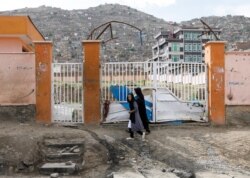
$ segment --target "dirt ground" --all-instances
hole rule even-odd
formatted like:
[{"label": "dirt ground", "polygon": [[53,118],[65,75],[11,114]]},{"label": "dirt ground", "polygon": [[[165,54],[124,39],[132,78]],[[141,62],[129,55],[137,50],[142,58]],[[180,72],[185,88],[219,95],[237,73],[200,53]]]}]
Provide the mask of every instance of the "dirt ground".
[{"label": "dirt ground", "polygon": [[[7,177],[16,177],[25,178],[38,177],[42,178],[47,176],[40,175],[37,169],[43,160],[41,153],[41,145],[44,139],[50,138],[61,139],[75,139],[79,138],[84,140],[84,157],[85,163],[84,167],[79,174],[71,177],[98,178],[128,178],[132,177],[153,178],[185,178],[190,177],[203,178],[245,178],[250,177],[250,127],[217,127],[193,125],[169,126],[151,126],[152,133],[147,136],[147,142],[142,142],[140,136],[137,134],[135,140],[125,140],[128,135],[125,131],[127,125],[115,125],[92,127],[86,127],[82,126],[74,127],[66,127],[58,125],[46,125],[31,123],[20,123],[3,121],[0,125],[0,159],[4,164],[4,175],[0,175],[0,178]],[[27,169],[20,169],[20,163],[30,165]],[[63,176],[69,178],[71,176]]]}]

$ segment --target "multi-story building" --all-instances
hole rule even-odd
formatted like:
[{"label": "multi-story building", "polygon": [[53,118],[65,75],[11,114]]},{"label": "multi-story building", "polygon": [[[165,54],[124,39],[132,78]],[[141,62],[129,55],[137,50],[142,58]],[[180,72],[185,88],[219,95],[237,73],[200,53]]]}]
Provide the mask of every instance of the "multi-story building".
[{"label": "multi-story building", "polygon": [[[152,60],[155,61],[170,61],[175,62],[179,61],[192,62],[203,62],[204,60],[204,49],[203,44],[204,44],[209,41],[214,40],[215,40],[215,37],[212,32],[211,32],[207,29],[196,27],[183,27],[173,32],[167,31],[162,31],[157,34],[154,38],[155,38],[157,42],[152,48],[153,57]],[[215,33],[218,38],[220,38],[220,36],[221,30],[217,28],[212,28],[213,32]]]}]

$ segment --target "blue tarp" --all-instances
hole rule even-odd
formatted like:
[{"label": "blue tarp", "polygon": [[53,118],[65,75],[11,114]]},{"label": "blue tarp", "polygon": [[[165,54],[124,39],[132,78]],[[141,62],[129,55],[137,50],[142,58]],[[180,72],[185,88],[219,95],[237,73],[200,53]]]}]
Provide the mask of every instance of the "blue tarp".
[{"label": "blue tarp", "polygon": [[[125,86],[111,85],[110,89],[113,96],[117,101],[127,101],[127,94],[132,93],[132,92],[129,88]],[[147,116],[150,122],[151,121],[153,120],[152,115],[152,106],[153,106],[152,102],[145,100],[145,101]],[[120,102],[120,103],[125,109],[129,110],[129,104],[126,102]]]}]

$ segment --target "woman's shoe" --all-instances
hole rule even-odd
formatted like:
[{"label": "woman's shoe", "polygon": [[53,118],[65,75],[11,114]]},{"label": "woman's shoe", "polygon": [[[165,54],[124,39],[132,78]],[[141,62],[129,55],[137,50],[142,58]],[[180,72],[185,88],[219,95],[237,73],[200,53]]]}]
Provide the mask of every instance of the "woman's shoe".
[{"label": "woman's shoe", "polygon": [[126,140],[133,140],[135,139],[131,137],[127,137],[129,138],[126,138]]},{"label": "woman's shoe", "polygon": [[143,131],[142,137],[142,141],[145,141],[145,137],[146,133],[144,132]]}]

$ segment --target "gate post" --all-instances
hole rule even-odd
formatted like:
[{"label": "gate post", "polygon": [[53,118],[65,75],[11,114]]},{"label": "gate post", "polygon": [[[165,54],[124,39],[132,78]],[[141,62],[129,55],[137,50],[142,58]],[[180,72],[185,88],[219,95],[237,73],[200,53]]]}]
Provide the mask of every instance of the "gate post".
[{"label": "gate post", "polygon": [[210,41],[212,42],[208,42],[205,46],[205,61],[208,66],[208,117],[211,122],[216,125],[224,125],[225,123],[225,51],[225,42],[219,41]]},{"label": "gate post", "polygon": [[84,53],[83,72],[83,91],[84,95],[83,100],[84,105],[83,112],[84,118],[84,122],[86,125],[91,124],[95,125],[99,124],[101,119],[100,98],[100,49],[100,45],[101,41],[97,40],[87,40],[82,42],[83,49]]},{"label": "gate post", "polygon": [[36,78],[36,121],[46,123],[51,123],[52,116],[51,105],[51,79],[52,51],[52,42],[34,42],[35,46],[35,58]]}]

